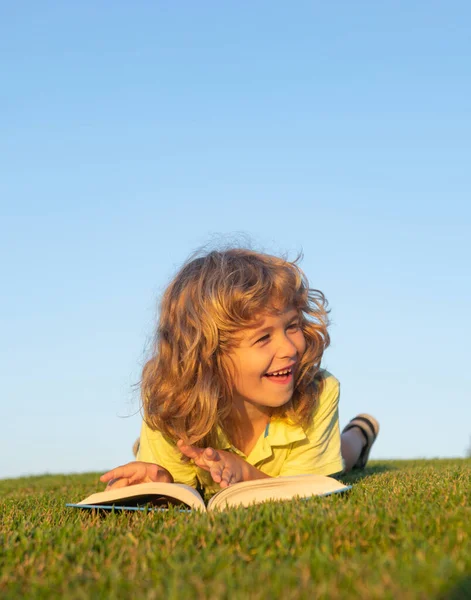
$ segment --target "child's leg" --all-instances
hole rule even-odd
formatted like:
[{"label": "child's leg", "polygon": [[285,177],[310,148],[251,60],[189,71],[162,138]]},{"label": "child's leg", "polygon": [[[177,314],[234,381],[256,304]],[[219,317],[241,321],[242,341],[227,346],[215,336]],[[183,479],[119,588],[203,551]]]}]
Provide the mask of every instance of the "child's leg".
[{"label": "child's leg", "polygon": [[350,471],[357,462],[366,443],[364,436],[357,428],[353,428],[341,434],[341,452],[345,466],[345,471]]},{"label": "child's leg", "polygon": [[366,466],[371,448],[379,432],[379,423],[370,415],[364,414],[360,414],[349,422],[342,432],[341,439],[341,452],[344,460],[346,472],[354,468],[362,468]]}]

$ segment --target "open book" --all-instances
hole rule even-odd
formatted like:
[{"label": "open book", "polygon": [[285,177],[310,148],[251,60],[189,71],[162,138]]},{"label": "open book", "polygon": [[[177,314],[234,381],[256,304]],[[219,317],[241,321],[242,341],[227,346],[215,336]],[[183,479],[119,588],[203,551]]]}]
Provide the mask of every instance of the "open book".
[{"label": "open book", "polygon": [[149,508],[164,508],[174,504],[184,508],[202,511],[218,510],[238,506],[247,506],[273,500],[289,500],[297,497],[306,498],[313,496],[323,496],[346,491],[352,487],[339,482],[333,478],[320,475],[312,474],[308,475],[291,476],[253,480],[232,485],[217,492],[209,501],[207,506],[198,491],[191,487],[183,484],[154,482],[133,485],[127,487],[107,490],[93,494],[76,504],[68,504],[66,506],[87,509],[145,510]]}]

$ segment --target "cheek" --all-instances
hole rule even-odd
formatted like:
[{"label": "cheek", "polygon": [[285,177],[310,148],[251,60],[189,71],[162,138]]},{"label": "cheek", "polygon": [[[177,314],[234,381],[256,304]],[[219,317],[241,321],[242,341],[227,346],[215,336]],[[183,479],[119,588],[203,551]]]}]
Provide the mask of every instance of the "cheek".
[{"label": "cheek", "polygon": [[296,340],[296,345],[298,352],[301,356],[304,354],[307,345],[305,337],[302,331],[299,331],[297,335],[298,335],[297,342]]},{"label": "cheek", "polygon": [[261,375],[267,370],[267,360],[261,361],[259,357],[252,357],[251,360],[248,356],[245,360],[236,359],[234,362],[233,379],[232,379],[235,389],[240,392],[249,390],[261,380]]},{"label": "cheek", "polygon": [[236,390],[244,387],[244,382],[247,377],[247,366],[244,361],[237,354],[233,354],[230,359],[230,363],[231,383]]},{"label": "cheek", "polygon": [[221,367],[222,365],[221,374],[224,378],[227,385],[228,384],[230,388],[236,387],[238,383],[239,363],[237,356],[226,354],[221,356]]}]

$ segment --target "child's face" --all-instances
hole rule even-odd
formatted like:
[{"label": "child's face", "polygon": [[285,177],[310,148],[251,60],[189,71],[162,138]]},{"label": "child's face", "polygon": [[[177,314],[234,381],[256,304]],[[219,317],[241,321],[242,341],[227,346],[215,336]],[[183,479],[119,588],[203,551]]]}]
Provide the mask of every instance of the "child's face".
[{"label": "child's face", "polygon": [[300,316],[297,310],[289,308],[281,314],[264,314],[260,322],[256,327],[244,329],[241,333],[241,338],[238,346],[231,351],[231,356],[234,366],[234,404],[246,403],[263,407],[281,407],[291,399],[294,389],[295,371],[306,347],[306,342],[300,324]]}]

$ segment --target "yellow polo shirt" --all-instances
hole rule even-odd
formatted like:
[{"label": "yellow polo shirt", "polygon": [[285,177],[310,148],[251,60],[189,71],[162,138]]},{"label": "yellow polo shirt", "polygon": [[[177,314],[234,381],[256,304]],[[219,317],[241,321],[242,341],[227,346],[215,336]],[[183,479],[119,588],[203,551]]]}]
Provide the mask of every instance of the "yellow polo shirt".
[{"label": "yellow polo shirt", "polygon": [[[272,477],[315,473],[327,475],[341,472],[344,467],[340,450],[340,436],[338,412],[339,390],[339,382],[333,375],[324,371],[325,383],[310,425],[304,428],[279,419],[271,420],[248,456],[232,445],[221,430],[217,449],[234,452],[264,473]],[[141,432],[138,460],[158,464],[170,471],[176,483],[184,483],[194,487],[199,483],[208,493],[220,489],[218,484],[214,483],[209,473],[191,463],[182,462],[178,448],[158,431],[153,431],[143,422]]]}]

